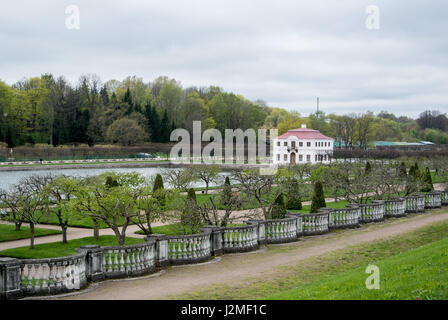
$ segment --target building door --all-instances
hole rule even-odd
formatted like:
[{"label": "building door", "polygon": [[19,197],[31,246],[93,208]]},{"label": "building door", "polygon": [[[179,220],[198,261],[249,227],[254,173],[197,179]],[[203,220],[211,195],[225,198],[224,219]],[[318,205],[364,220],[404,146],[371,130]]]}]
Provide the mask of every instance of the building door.
[{"label": "building door", "polygon": [[290,164],[296,164],[296,155],[295,153],[291,153],[290,158]]}]

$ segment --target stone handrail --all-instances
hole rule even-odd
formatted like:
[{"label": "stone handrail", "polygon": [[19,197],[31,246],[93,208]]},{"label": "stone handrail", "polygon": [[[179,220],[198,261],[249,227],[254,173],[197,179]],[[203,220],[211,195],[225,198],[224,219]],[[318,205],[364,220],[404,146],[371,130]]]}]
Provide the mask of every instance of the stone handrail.
[{"label": "stone handrail", "polygon": [[406,213],[413,213],[424,212],[425,210],[425,196],[421,194],[417,194],[408,196],[405,197],[406,201]]},{"label": "stone handrail", "polygon": [[222,244],[224,253],[239,252],[251,251],[258,248],[258,224],[250,224],[252,225],[245,226],[227,227],[223,228],[222,240]]},{"label": "stone handrail", "polygon": [[444,190],[446,191],[441,191],[441,201],[442,205],[448,205],[448,190]]},{"label": "stone handrail", "polygon": [[434,191],[427,194],[425,194],[425,208],[431,208],[429,209],[440,208],[442,205],[442,192],[436,191]]},{"label": "stone handrail", "polygon": [[410,213],[424,212],[425,208],[437,208],[448,204],[448,191],[435,191],[425,194],[415,194],[410,196],[388,200],[375,200],[367,204],[349,204],[344,208],[320,208],[317,213],[309,214],[288,213],[283,219],[267,220],[248,220],[246,226],[222,227],[207,226],[201,229],[201,234],[176,236],[154,235],[147,236],[145,243],[134,245],[101,247],[93,245],[77,248],[77,254],[67,257],[44,259],[28,259],[0,258],[0,299],[16,299],[26,296],[55,294],[79,290],[89,282],[100,281],[109,278],[120,278],[143,275],[170,264],[186,264],[206,261],[215,255],[232,252],[242,252],[256,250],[261,244],[297,241],[301,236],[324,234],[334,229],[341,228],[357,227],[362,223],[383,221],[386,217],[400,217]]},{"label": "stone handrail", "polygon": [[406,215],[406,199],[404,198],[397,198],[389,200],[384,200],[385,206],[385,213],[386,217],[401,217]]},{"label": "stone handrail", "polygon": [[29,296],[36,295],[54,294],[68,292],[78,290],[84,286],[87,282],[86,275],[86,253],[79,253],[71,256],[43,259],[21,259],[19,265],[20,270],[17,285],[24,294]]},{"label": "stone handrail", "polygon": [[334,209],[329,209],[329,229],[342,228],[351,228],[359,226],[360,220],[361,209],[359,205],[353,204],[349,204],[346,208]]},{"label": "stone handrail", "polygon": [[211,256],[211,245],[210,232],[206,231],[200,234],[191,235],[173,236],[166,237],[169,243],[168,247],[169,253],[169,262],[173,264],[183,264],[196,263],[208,260]]},{"label": "stone handrail", "polygon": [[155,268],[155,249],[154,242],[149,242],[142,244],[131,245],[125,246],[114,246],[102,247],[103,252],[102,263],[105,278],[119,278],[129,276],[136,276],[152,272]]},{"label": "stone handrail", "polygon": [[385,218],[385,204],[383,200],[372,200],[371,203],[365,204],[359,204],[360,208],[360,222],[362,223],[375,222],[379,222],[384,220]]},{"label": "stone handrail", "polygon": [[329,215],[328,211],[323,209],[318,209],[318,213],[310,214],[306,214],[302,215],[303,227],[303,235],[315,235],[327,233],[329,230]]},{"label": "stone handrail", "polygon": [[270,220],[266,220],[263,222],[265,226],[266,237],[267,243],[280,243],[289,242],[293,241],[297,239],[297,217],[289,217],[289,218]]}]

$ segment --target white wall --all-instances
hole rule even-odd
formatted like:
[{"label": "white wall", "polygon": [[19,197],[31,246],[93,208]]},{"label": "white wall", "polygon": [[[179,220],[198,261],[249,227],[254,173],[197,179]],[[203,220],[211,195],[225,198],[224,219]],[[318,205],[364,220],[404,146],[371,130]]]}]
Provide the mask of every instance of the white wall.
[{"label": "white wall", "polygon": [[[296,153],[296,164],[304,163],[308,162],[313,163],[321,162],[322,161],[316,160],[316,155],[327,154],[327,160],[322,163],[329,163],[328,155],[333,155],[333,140],[329,139],[299,139],[296,137],[292,136],[285,139],[273,139],[274,146],[273,147],[273,160],[272,158],[274,164],[285,164],[285,165],[290,163],[290,156],[292,152],[288,150],[288,145],[291,149],[292,141],[295,141],[297,152],[293,151]],[[285,153],[287,155],[286,160],[284,157]],[[300,162],[300,155],[302,155],[302,159]],[[325,148],[325,141],[328,144]],[[302,142],[302,146],[300,146],[299,142]],[[311,143],[308,148],[307,143]],[[280,155],[280,160],[278,160],[278,155]],[[307,161],[307,156],[309,156],[309,161]],[[283,145],[286,141],[287,146]],[[278,146],[278,142],[280,142],[280,146]],[[321,144],[319,147],[319,143]]]}]

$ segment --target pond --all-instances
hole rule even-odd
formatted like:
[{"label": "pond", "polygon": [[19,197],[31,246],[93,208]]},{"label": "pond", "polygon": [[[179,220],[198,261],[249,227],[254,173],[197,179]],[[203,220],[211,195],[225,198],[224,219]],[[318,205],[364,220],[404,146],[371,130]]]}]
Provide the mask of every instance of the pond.
[{"label": "pond", "polygon": [[[121,173],[137,172],[148,178],[168,170],[176,170],[179,168],[176,168],[148,167],[150,168],[97,168],[87,169],[83,168],[48,170],[22,171],[4,171],[0,172],[0,189],[8,190],[13,185],[19,182],[23,178],[28,177],[35,174],[40,175],[45,175],[49,174],[56,175],[63,175],[80,177],[93,176],[109,171]],[[193,187],[205,187],[205,183],[199,181],[191,185]],[[224,177],[230,173],[221,171],[220,175]],[[170,187],[168,183],[164,181],[164,185],[167,189]],[[217,184],[212,184],[209,186],[214,186]]]}]

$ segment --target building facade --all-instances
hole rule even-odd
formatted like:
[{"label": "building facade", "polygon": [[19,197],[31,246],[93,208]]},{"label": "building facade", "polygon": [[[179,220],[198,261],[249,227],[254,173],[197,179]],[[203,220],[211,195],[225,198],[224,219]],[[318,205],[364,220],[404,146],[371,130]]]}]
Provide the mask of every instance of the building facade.
[{"label": "building facade", "polygon": [[304,123],[301,128],[290,130],[282,135],[273,140],[273,163],[281,165],[308,163],[329,163],[333,155],[334,139],[324,135],[317,130],[308,129]]}]

